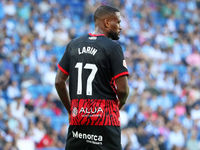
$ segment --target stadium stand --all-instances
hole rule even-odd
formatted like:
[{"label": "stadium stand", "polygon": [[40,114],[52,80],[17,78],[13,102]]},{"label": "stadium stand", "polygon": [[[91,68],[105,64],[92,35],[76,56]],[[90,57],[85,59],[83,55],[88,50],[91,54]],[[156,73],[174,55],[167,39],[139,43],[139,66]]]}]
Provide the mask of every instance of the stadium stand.
[{"label": "stadium stand", "polygon": [[200,150],[200,0],[194,0],[78,0],[1,0],[0,3],[0,150],[22,149],[31,150],[64,150],[65,142],[68,124],[68,115],[57,95],[55,91],[54,84],[55,75],[57,70],[57,64],[65,50],[66,46],[70,40],[78,36],[92,32],[94,28],[93,17],[94,10],[101,4],[108,4],[119,8],[122,16],[122,33],[119,42],[122,45],[128,68],[130,74],[129,78],[130,94],[126,104],[121,111],[122,137],[122,150]]}]

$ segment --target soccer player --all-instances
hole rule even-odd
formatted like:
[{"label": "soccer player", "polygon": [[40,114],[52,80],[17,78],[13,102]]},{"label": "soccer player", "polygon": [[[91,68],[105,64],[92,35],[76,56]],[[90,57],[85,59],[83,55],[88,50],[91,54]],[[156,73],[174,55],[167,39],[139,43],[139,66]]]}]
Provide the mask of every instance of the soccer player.
[{"label": "soccer player", "polygon": [[[69,114],[69,118],[70,124],[66,144],[66,150],[121,150],[121,135],[119,115],[119,111],[125,103],[129,92],[127,77],[129,73],[127,72],[126,64],[121,46],[113,40],[118,40],[120,35],[121,28],[120,23],[120,14],[119,10],[113,7],[105,5],[101,5],[94,13],[95,29],[93,33],[87,34],[74,39],[68,44],[64,54],[58,65],[58,69],[55,81],[55,86],[58,94]],[[69,95],[65,82],[69,77]]]}]

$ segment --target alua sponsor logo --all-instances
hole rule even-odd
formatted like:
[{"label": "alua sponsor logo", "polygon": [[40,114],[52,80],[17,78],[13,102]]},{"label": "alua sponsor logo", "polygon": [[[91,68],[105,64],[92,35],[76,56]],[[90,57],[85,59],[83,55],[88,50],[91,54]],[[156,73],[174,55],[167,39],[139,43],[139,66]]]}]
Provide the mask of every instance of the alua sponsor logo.
[{"label": "alua sponsor logo", "polygon": [[85,107],[87,108],[82,107],[79,112],[80,113],[94,114],[100,112],[104,113],[103,112],[103,111],[101,107],[89,108]]},{"label": "alua sponsor logo", "polygon": [[103,111],[101,107],[89,108],[85,107],[87,108],[81,107],[81,110],[80,108],[79,112],[78,111],[78,108],[76,107],[74,107],[72,111],[72,116],[74,117],[78,115],[76,114],[80,113],[93,114],[101,112],[103,113]]}]

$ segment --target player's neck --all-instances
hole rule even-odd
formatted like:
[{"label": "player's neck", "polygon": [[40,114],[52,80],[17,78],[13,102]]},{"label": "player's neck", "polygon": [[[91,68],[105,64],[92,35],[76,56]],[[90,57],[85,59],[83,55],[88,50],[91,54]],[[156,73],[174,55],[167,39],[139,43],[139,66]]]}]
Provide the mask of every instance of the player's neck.
[{"label": "player's neck", "polygon": [[105,33],[102,29],[98,28],[100,27],[95,27],[95,29],[93,33],[92,34],[98,35],[99,34],[103,34],[107,37],[106,31]]}]

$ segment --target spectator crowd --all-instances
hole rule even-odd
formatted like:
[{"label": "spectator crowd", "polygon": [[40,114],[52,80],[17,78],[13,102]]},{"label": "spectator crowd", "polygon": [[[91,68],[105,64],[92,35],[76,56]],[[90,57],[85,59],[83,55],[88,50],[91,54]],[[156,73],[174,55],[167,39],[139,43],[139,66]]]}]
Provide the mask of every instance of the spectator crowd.
[{"label": "spectator crowd", "polygon": [[121,15],[121,21],[122,31],[119,42],[123,49],[124,54],[129,72],[129,79],[130,93],[126,104],[120,112],[121,125],[122,129],[122,146],[123,150],[200,150],[200,0],[30,0],[1,0],[0,3],[0,150],[19,150],[23,149],[60,150],[64,149],[67,131],[69,125],[67,112],[59,99],[55,90],[54,83],[58,62],[61,58],[70,40],[81,35],[93,32],[94,28],[93,14],[97,7],[103,4],[107,4],[119,8]]}]

